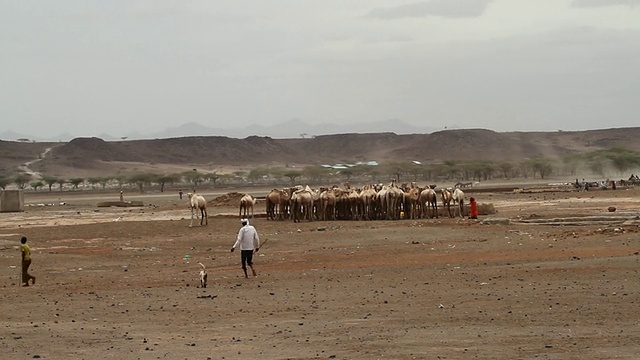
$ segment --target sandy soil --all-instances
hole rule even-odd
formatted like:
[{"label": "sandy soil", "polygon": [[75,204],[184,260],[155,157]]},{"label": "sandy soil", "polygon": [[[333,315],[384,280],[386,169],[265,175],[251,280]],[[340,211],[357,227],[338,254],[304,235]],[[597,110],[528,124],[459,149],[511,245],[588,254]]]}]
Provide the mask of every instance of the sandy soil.
[{"label": "sandy soil", "polygon": [[[492,203],[498,212],[477,221],[457,218],[391,221],[313,222],[269,221],[261,217],[251,220],[266,243],[254,259],[258,275],[244,280],[237,253],[229,253],[239,226],[236,206],[211,207],[209,225],[189,228],[190,213],[175,194],[127,197],[145,202],[141,208],[96,208],[97,201],[118,199],[116,194],[27,194],[24,213],[0,213],[0,255],[2,306],[0,345],[6,359],[251,359],[637,359],[640,352],[639,262],[640,232],[637,221],[627,221],[640,213],[640,188],[617,191],[492,193],[476,194],[480,203]],[[20,287],[18,238],[26,234],[33,251],[32,274],[38,277],[35,286]],[[199,288],[199,261],[207,266],[210,286]],[[566,227],[548,224],[567,217],[583,218]],[[608,206],[616,206],[616,213],[607,212]]]}]

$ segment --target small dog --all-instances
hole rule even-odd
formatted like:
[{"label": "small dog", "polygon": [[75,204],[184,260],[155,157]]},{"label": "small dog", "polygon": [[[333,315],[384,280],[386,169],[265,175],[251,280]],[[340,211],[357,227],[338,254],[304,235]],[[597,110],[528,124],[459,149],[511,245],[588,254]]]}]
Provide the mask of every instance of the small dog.
[{"label": "small dog", "polygon": [[200,278],[201,289],[202,288],[206,288],[207,286],[207,274],[205,265],[199,262],[199,263],[202,267],[199,274]]}]

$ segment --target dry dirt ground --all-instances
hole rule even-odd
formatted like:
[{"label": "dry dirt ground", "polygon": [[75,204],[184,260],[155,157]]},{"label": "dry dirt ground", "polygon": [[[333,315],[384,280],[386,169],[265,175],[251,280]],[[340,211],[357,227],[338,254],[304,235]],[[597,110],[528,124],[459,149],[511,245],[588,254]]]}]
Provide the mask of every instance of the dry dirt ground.
[{"label": "dry dirt ground", "polygon": [[[265,244],[254,260],[259,276],[243,279],[238,253],[229,253],[239,226],[237,206],[210,206],[209,225],[189,228],[190,213],[175,194],[127,197],[145,202],[142,208],[97,208],[97,201],[117,200],[117,194],[26,193],[27,208],[21,213],[0,213],[1,320],[0,345],[6,359],[471,359],[637,359],[640,352],[639,260],[640,236],[638,221],[621,222],[640,214],[640,189],[582,192],[478,192],[479,203],[492,203],[498,212],[476,220],[450,218],[390,221],[312,222],[270,221],[260,216],[252,220]],[[26,288],[19,285],[20,258],[18,238],[26,234],[33,251],[32,271],[38,282]],[[199,288],[199,261],[207,266],[210,286]],[[549,220],[577,216],[565,226]],[[511,218],[511,223],[485,221],[497,218]],[[264,203],[257,204],[257,213],[264,213]],[[608,206],[616,206],[616,213],[607,212]]]}]

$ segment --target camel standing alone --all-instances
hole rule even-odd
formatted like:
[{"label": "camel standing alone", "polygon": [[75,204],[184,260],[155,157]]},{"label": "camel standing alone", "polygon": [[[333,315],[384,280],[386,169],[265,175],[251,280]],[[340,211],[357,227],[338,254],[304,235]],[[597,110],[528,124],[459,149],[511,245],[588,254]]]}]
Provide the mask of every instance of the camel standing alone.
[{"label": "camel standing alone", "polygon": [[[208,224],[208,217],[206,207],[206,201],[204,197],[198,194],[188,193],[188,198],[190,203],[191,215],[191,222],[189,226],[190,227],[194,226],[193,225],[194,214],[196,219],[200,218],[200,225],[203,226],[203,220],[207,226]],[[197,211],[198,209],[200,212],[200,217]]]},{"label": "camel standing alone", "polygon": [[239,216],[242,218],[246,218],[248,217],[249,209],[251,214],[251,218],[254,218],[254,205],[256,204],[257,200],[257,199],[252,196],[248,194],[246,194],[240,199],[240,203]]}]

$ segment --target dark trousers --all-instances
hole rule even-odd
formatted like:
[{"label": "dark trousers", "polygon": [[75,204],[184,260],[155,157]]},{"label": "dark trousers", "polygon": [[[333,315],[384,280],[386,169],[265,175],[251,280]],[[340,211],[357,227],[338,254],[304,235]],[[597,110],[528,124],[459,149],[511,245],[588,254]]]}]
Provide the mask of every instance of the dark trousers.
[{"label": "dark trousers", "polygon": [[31,259],[27,259],[29,260],[22,260],[22,282],[24,283],[28,283],[28,281],[34,278],[34,277],[29,274],[28,271],[29,268],[31,264]]},{"label": "dark trousers", "polygon": [[253,254],[254,250],[241,250],[241,259],[242,269],[245,270],[247,269],[246,265],[248,264],[250,267],[254,264],[252,262]]}]

